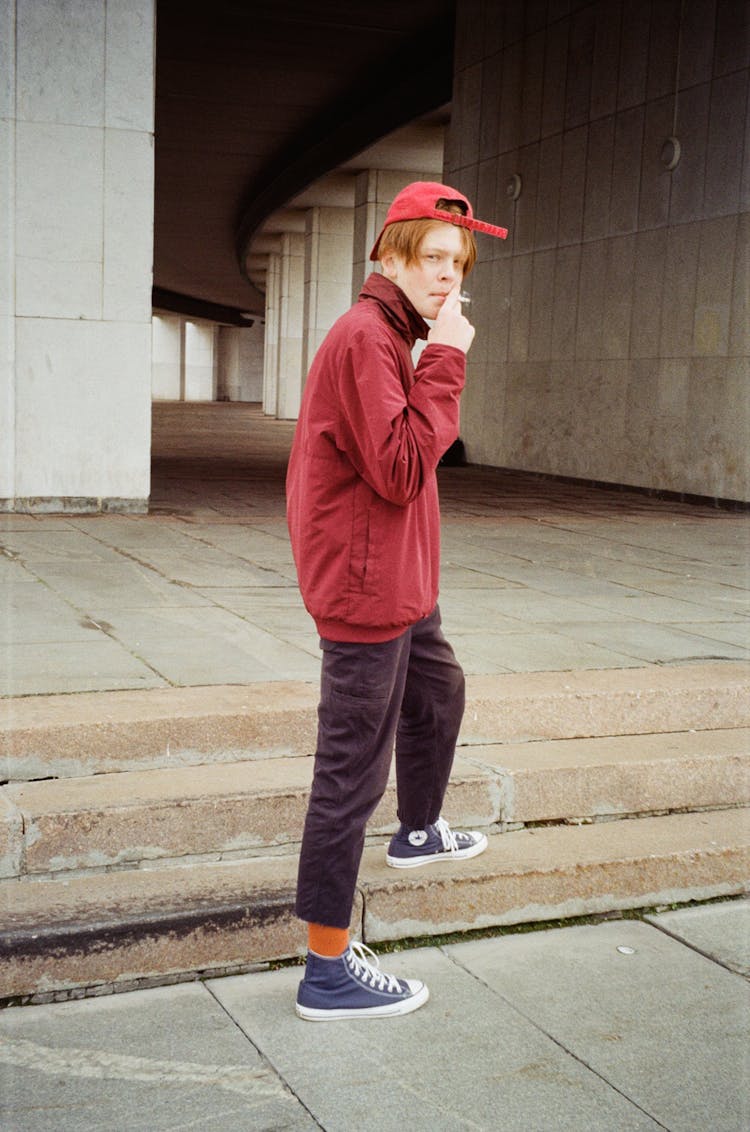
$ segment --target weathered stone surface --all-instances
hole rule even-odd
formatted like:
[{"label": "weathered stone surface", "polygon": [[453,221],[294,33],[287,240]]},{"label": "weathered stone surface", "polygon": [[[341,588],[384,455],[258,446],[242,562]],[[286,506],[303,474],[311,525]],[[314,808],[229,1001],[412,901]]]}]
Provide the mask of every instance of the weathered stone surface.
[{"label": "weathered stone surface", "polygon": [[[473,860],[399,871],[386,867],[382,844],[365,850],[351,931],[371,942],[573,916],[746,892],[750,870],[750,814],[739,810],[615,822],[579,827],[548,827],[491,836],[488,851]],[[64,988],[218,970],[303,953],[305,929],[292,914],[297,858],[291,854],[243,861],[118,871],[62,880],[0,881],[0,999]]]},{"label": "weathered stone surface", "polygon": [[[311,758],[280,758],[120,773],[7,785],[5,800],[17,809],[12,855],[6,857],[6,868],[39,874],[175,858],[261,853],[268,848],[293,847],[300,842],[312,770]],[[734,806],[750,801],[750,733],[746,728],[721,731],[532,742],[462,748],[454,769],[444,814],[454,824],[486,826],[542,821],[585,820],[604,816]],[[395,779],[392,774],[387,793],[370,822],[370,833],[383,835],[394,829],[396,809]],[[19,846],[23,836],[23,858],[19,862]]]},{"label": "weathered stone surface", "polygon": [[23,825],[22,818],[14,803],[8,796],[7,792],[3,787],[0,791],[0,877],[9,877],[16,876],[20,872],[23,841]]},{"label": "weathered stone surface", "polygon": [[518,673],[496,676],[474,676],[468,682],[468,698],[460,742],[467,744],[676,731],[750,726],[750,664],[718,662],[685,666],[650,666],[645,668],[560,672]]},{"label": "weathered stone surface", "polygon": [[[0,999],[66,988],[84,987],[234,967],[304,953],[306,928],[293,914],[297,860],[291,856],[199,866],[119,871],[60,881],[0,882],[2,921],[0,932]],[[352,932],[361,935],[362,903],[358,895],[352,915]]]},{"label": "weathered stone surface", "polygon": [[156,690],[25,697],[7,700],[0,728],[0,759],[7,762],[9,778],[18,780],[56,775],[72,776],[141,767],[168,766],[251,757],[255,754],[309,754],[315,747],[317,688],[301,682],[281,681],[272,683],[225,687],[182,687]]},{"label": "weathered stone surface", "polygon": [[530,822],[742,805],[750,803],[750,729],[740,728],[717,731],[702,731],[586,739],[557,740],[475,747],[464,750],[474,763],[503,776],[503,819],[507,822]]},{"label": "weathered stone surface", "polygon": [[[23,816],[25,829],[23,870],[28,873],[66,871],[185,856],[247,852],[300,843],[312,770],[311,758],[279,758],[241,763],[89,776],[81,778],[10,784],[5,790]],[[445,814],[465,816],[486,826],[499,819],[500,795],[494,778],[459,759],[456,763]],[[394,776],[370,824],[371,833],[383,833],[394,828],[396,809]]]},{"label": "weathered stone surface", "polygon": [[750,877],[750,813],[745,809],[563,827],[536,828],[493,837],[485,854],[465,862],[435,864],[419,870],[390,870],[376,851],[366,850],[360,883],[365,895],[365,935],[370,940],[395,939],[574,916],[743,893]]},{"label": "weathered stone surface", "polygon": [[[311,754],[315,746],[318,685],[294,680],[239,686],[189,687],[7,699],[0,727],[0,760],[7,768],[6,777],[16,780],[195,764],[207,761],[238,761],[261,755]],[[685,666],[470,676],[467,681],[467,707],[459,743],[466,745],[544,739],[750,726],[750,664],[718,662]]]}]

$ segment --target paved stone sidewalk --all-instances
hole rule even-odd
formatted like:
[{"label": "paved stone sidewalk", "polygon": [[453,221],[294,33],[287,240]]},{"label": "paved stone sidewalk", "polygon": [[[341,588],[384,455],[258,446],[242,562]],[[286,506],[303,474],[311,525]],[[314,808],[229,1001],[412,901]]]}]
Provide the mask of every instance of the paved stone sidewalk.
[{"label": "paved stone sidewalk", "polygon": [[278,1132],[282,1129],[356,1132],[494,1132],[648,1132],[745,1132],[750,1125],[750,994],[745,976],[750,970],[750,901],[740,900],[657,914],[648,923],[627,920],[510,935],[383,956],[383,969],[424,978],[432,992],[427,1006],[401,1019],[314,1024],[297,1020],[293,1008],[299,966],[58,1004],[0,1010],[0,1126],[4,1132]]},{"label": "paved stone sidewalk", "polygon": [[[0,675],[0,694],[12,696],[153,687],[235,684],[291,679],[317,681],[319,657],[314,627],[299,598],[284,517],[283,480],[294,424],[264,419],[257,407],[233,404],[155,405],[152,509],[149,515],[0,515],[0,646],[7,659]],[[446,630],[468,674],[615,668],[749,658],[750,524],[747,514],[477,468],[445,468],[440,471],[443,518],[442,612]]]}]

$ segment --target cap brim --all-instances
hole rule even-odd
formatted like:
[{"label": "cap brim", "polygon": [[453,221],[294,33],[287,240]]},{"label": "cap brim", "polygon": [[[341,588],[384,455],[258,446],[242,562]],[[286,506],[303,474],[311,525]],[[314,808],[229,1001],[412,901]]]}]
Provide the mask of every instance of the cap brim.
[{"label": "cap brim", "polygon": [[507,239],[509,229],[460,214],[436,209],[420,211],[420,215],[413,217],[401,217],[397,220],[391,220],[383,228],[379,234],[370,254],[370,260],[377,260],[380,242],[385,231],[390,224],[411,219],[432,219],[462,227],[497,238]]}]

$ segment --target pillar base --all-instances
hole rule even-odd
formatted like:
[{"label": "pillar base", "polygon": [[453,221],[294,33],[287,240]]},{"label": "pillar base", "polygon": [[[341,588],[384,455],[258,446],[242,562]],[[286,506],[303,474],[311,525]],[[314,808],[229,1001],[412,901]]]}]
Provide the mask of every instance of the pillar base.
[{"label": "pillar base", "polygon": [[19,497],[15,498],[0,498],[0,513],[41,514],[83,514],[101,513],[140,514],[147,513],[149,508],[149,499],[136,498],[69,497]]}]

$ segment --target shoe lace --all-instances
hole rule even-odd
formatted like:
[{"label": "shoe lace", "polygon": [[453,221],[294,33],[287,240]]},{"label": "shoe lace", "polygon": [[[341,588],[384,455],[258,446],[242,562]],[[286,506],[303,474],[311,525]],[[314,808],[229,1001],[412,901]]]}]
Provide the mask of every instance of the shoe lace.
[{"label": "shoe lace", "polygon": [[439,817],[433,827],[440,836],[442,841],[443,847],[446,852],[455,853],[459,848],[456,835],[451,829],[448,823],[441,817]]},{"label": "shoe lace", "polygon": [[379,960],[373,951],[363,943],[351,941],[347,955],[347,961],[357,978],[379,990],[384,990],[396,992],[401,990],[400,981],[394,976],[382,972],[379,967]]}]

